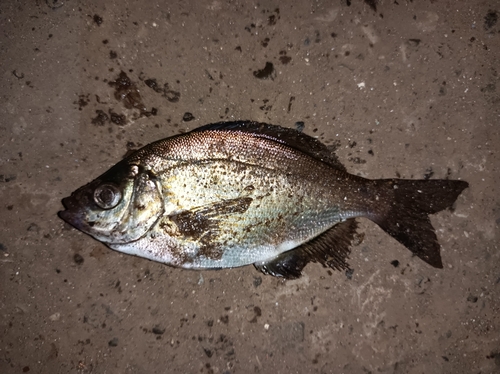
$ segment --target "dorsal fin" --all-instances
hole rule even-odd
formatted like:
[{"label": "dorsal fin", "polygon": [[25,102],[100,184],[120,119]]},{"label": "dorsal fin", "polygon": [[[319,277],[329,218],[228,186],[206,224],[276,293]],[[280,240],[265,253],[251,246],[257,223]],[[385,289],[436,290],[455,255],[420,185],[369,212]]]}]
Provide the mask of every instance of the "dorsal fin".
[{"label": "dorsal fin", "polygon": [[273,140],[286,145],[325,163],[339,170],[346,171],[345,167],[341,164],[334,153],[318,140],[294,129],[281,127],[279,126],[251,121],[237,121],[235,122],[222,122],[210,124],[192,130],[192,132],[196,132],[213,130],[220,131],[230,131],[248,133],[254,134],[255,136]]},{"label": "dorsal fin", "polygon": [[346,261],[350,252],[350,247],[356,235],[357,224],[355,219],[349,219],[334,226],[322,234],[308,242],[292,250],[282,253],[270,261],[263,264],[254,264],[256,268],[266,274],[289,279],[295,279],[300,277],[303,268],[310,262],[320,262],[323,266],[338,270],[348,270],[349,266]]}]

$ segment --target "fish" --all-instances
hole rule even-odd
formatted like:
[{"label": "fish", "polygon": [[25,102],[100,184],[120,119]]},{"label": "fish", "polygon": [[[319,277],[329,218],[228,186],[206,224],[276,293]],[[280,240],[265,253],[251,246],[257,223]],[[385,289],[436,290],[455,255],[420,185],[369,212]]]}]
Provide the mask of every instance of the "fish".
[{"label": "fish", "polygon": [[62,199],[64,209],[57,213],[61,219],[114,250],[185,269],[211,269],[234,268],[252,264],[264,274],[290,279],[299,278],[308,263],[315,262],[332,269],[349,270],[348,258],[352,247],[359,238],[357,218],[367,218],[433,268],[443,268],[439,243],[429,216],[451,207],[469,183],[461,180],[368,179],[348,173],[335,154],[318,140],[294,129],[251,121],[235,121],[214,123],[149,144],[130,154],[94,180]]}]

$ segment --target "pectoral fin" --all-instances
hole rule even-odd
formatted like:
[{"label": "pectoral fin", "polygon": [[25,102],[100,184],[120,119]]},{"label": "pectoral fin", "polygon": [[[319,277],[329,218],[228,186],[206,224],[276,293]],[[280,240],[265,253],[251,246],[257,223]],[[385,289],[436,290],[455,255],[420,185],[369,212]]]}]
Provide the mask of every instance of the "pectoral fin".
[{"label": "pectoral fin", "polygon": [[232,214],[243,213],[247,210],[253,199],[248,197],[232,199],[219,201],[214,203],[202,206],[189,210],[185,210],[168,217],[177,225],[178,232],[182,235],[198,239],[209,232],[212,235],[218,231],[219,222],[222,217]]},{"label": "pectoral fin", "polygon": [[338,270],[348,270],[349,266],[346,261],[350,252],[350,246],[354,239],[356,234],[357,224],[353,218],[334,226],[324,233],[294,249],[283,253],[268,262],[261,264],[253,264],[256,268],[265,274],[281,277],[288,279],[295,279],[301,277],[303,268],[310,262],[318,262],[327,267]]},{"label": "pectoral fin", "polygon": [[[220,259],[223,253],[220,242],[219,236],[221,231],[220,224],[228,215],[244,213],[247,210],[253,199],[248,197],[224,200],[198,207],[190,210],[186,210],[169,216],[167,220],[173,223],[174,229],[170,228],[171,234],[182,236],[186,241],[199,243],[199,250],[198,254],[211,259]],[[165,225],[167,228],[171,225]]]}]

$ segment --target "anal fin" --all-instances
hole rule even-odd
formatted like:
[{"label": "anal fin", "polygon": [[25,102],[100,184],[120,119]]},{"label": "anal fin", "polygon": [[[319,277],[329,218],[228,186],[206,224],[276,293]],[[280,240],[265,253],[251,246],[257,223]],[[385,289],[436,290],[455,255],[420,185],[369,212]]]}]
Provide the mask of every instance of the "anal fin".
[{"label": "anal fin", "polygon": [[320,262],[323,266],[338,270],[348,270],[349,266],[346,261],[350,252],[350,247],[355,238],[357,226],[355,219],[349,219],[334,226],[325,232],[309,241],[296,248],[281,254],[266,263],[260,264],[253,264],[256,268],[265,274],[288,279],[295,279],[301,277],[303,268],[310,262]]}]

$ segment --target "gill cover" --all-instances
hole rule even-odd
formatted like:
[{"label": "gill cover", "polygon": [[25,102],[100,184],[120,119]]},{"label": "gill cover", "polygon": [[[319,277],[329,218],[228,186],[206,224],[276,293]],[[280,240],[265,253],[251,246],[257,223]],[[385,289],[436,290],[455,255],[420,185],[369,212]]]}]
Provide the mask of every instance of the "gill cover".
[{"label": "gill cover", "polygon": [[78,229],[105,243],[128,243],[142,237],[163,213],[161,187],[153,173],[139,165],[129,164],[124,160],[90,183],[82,187],[63,200],[66,210],[59,212],[61,218]]}]

